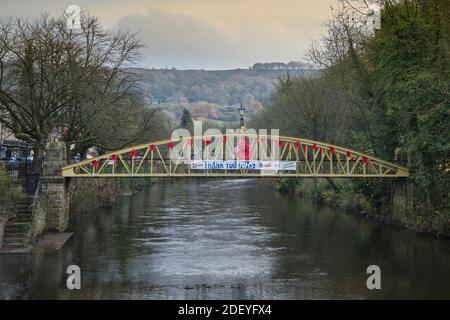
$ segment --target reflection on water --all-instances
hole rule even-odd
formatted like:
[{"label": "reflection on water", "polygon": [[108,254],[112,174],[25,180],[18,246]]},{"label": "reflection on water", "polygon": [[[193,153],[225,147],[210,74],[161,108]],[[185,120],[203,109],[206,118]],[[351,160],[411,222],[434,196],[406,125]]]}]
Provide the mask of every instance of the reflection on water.
[{"label": "reflection on water", "polygon": [[[392,298],[450,298],[450,241],[417,236],[403,230],[394,229],[347,215],[337,210],[321,209],[295,197],[282,196],[259,184],[258,180],[178,180],[162,185],[154,185],[138,195],[123,197],[115,208],[85,214],[74,221],[75,237],[59,252],[25,255],[0,255],[0,298],[49,299],[283,299]],[[65,290],[66,267],[71,264],[79,265],[82,272],[82,290]],[[372,264],[380,265],[382,273],[382,290],[374,292],[366,288],[366,267]]]}]

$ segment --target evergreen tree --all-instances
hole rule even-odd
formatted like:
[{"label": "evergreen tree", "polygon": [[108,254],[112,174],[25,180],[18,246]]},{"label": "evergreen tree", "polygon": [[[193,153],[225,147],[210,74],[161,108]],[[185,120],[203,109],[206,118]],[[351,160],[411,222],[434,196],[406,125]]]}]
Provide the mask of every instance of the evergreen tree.
[{"label": "evergreen tree", "polygon": [[187,129],[192,132],[193,128],[193,122],[192,117],[190,111],[185,108],[183,108],[181,119],[180,127]]}]

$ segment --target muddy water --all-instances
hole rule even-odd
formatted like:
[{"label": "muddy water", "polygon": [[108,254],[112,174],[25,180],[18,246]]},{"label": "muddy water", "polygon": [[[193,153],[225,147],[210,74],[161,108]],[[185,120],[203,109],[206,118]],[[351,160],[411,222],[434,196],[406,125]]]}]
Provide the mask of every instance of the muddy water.
[{"label": "muddy water", "polygon": [[[450,298],[450,241],[415,235],[409,232],[353,217],[338,210],[319,208],[311,203],[294,197],[280,195],[255,180],[181,180],[161,185],[154,185],[137,195],[123,196],[114,208],[82,214],[73,222],[75,235],[59,252],[0,256],[0,298],[41,299],[281,299],[309,299]],[[66,269],[71,263],[81,267],[82,289],[71,291],[65,289]],[[381,267],[381,290],[371,291],[366,288],[366,268],[373,263]]]}]

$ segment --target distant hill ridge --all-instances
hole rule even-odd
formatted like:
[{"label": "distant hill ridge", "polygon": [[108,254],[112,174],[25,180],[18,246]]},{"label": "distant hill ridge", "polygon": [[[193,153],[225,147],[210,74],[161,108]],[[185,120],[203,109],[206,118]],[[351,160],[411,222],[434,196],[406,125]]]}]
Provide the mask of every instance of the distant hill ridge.
[{"label": "distant hill ridge", "polygon": [[284,70],[282,65],[271,63],[275,68],[270,68],[269,64],[255,64],[253,68],[247,69],[219,70],[188,70],[166,69],[133,69],[133,71],[140,75],[142,79],[140,85],[142,88],[151,99],[153,103],[180,103],[184,102],[188,103],[205,102],[223,105],[232,105],[240,103],[250,94],[254,99],[261,102],[268,98],[273,91],[278,80],[282,77],[288,75],[296,77],[311,77],[317,71],[309,68],[305,65],[305,69],[300,69],[298,65],[294,68],[293,66],[284,68]]}]

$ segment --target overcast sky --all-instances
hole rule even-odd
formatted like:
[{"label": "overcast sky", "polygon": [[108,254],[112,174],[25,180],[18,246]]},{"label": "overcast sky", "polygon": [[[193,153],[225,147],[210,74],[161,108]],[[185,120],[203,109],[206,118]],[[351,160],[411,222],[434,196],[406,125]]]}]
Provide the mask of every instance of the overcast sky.
[{"label": "overcast sky", "polygon": [[174,67],[180,69],[218,69],[247,68],[255,62],[263,62],[301,60],[313,40],[318,38],[324,31],[323,23],[331,16],[330,6],[335,5],[337,0],[125,0],[32,0],[0,0],[0,19],[4,20],[8,16],[34,18],[44,11],[57,16],[70,4],[74,4],[99,17],[103,25],[109,29],[124,29],[138,32],[146,46],[143,50],[142,64],[149,68]]}]

